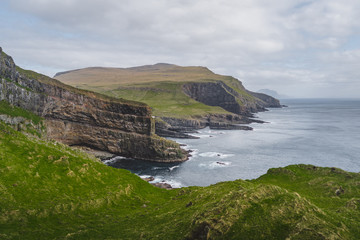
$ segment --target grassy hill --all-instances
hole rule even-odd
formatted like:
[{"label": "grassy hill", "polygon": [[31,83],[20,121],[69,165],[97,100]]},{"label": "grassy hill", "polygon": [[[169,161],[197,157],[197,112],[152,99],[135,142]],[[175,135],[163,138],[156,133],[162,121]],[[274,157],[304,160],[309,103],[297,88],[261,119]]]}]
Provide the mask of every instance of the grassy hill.
[{"label": "grassy hill", "polygon": [[220,75],[216,74],[204,67],[183,67],[175,65],[161,63],[159,64],[130,68],[103,68],[99,67],[87,68],[55,74],[55,78],[65,83],[78,88],[99,92],[109,96],[143,102],[152,107],[154,115],[162,117],[187,117],[202,116],[210,113],[229,114],[229,112],[218,106],[210,106],[194,100],[184,93],[182,87],[184,83],[201,82],[216,82],[221,81],[241,95],[244,101],[255,101],[255,98],[248,93],[238,80],[232,77]]},{"label": "grassy hill", "polygon": [[[56,142],[48,142],[13,130],[11,126],[0,121],[0,239],[287,239],[360,239],[360,174],[347,172],[334,168],[321,168],[308,165],[295,165],[284,168],[270,169],[268,173],[257,179],[249,181],[240,180],[220,183],[206,187],[192,187],[169,190],[156,188],[128,171],[109,167],[89,155]],[[27,116],[30,120],[33,116],[27,115],[22,111],[14,111],[10,105],[2,104],[1,113],[11,112],[12,116]]]}]

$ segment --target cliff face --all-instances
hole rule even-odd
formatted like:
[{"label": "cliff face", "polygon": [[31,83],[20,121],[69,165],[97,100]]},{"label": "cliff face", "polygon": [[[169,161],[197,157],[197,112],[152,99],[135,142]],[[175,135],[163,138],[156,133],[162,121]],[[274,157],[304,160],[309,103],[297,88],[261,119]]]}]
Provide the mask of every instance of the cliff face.
[{"label": "cliff face", "polygon": [[278,100],[264,94],[250,92],[245,90],[243,86],[239,84],[238,88],[249,94],[251,97],[241,94],[223,82],[217,81],[219,82],[200,82],[188,83],[183,85],[183,90],[185,94],[186,94],[195,100],[211,106],[218,106],[230,112],[241,115],[250,116],[255,112],[264,111],[266,107],[281,107],[280,103]]},{"label": "cliff face", "polygon": [[[252,128],[238,125],[257,121],[251,118],[254,112],[265,111],[267,107],[281,107],[279,101],[269,96],[248,91],[239,80],[232,77],[216,74],[204,67],[185,67],[168,64],[157,64],[132,68],[85,68],[56,74],[57,79],[73,86],[102,93],[107,95],[129,99],[146,103],[150,105],[156,118],[156,135],[172,137],[191,137],[186,133],[208,126],[214,129],[243,129],[247,130]],[[101,83],[96,79],[102,79]]]},{"label": "cliff face", "polygon": [[162,117],[162,121],[156,121],[156,133],[161,136],[166,136],[182,138],[191,138],[191,136],[186,133],[194,129],[200,129],[208,126],[212,129],[235,130],[252,130],[252,128],[248,126],[242,126],[238,124],[248,124],[252,122],[258,122],[262,123],[262,121],[248,118],[253,116],[253,113],[261,111],[265,111],[267,107],[281,107],[279,100],[265,94],[251,92],[245,89],[240,81],[233,81],[234,86],[232,87],[221,81],[217,81],[213,82],[195,82],[187,83],[182,86],[182,91],[188,96],[197,101],[207,105],[220,107],[234,114],[208,114],[205,116],[200,116],[194,119],[186,119]]},{"label": "cliff face", "polygon": [[257,98],[261,100],[262,102],[262,106],[264,107],[273,108],[277,108],[282,107],[279,100],[266,94],[262,93],[253,92],[251,91],[247,91],[248,93]]},{"label": "cliff face", "polygon": [[209,115],[196,118],[192,119],[184,119],[164,117],[160,118],[156,118],[156,134],[160,136],[180,138],[198,138],[188,134],[189,133],[196,132],[197,129],[201,129],[207,127],[207,125],[210,129],[229,130],[252,130],[252,128],[248,126],[238,125],[241,124],[248,124],[252,122],[256,122],[263,123],[262,121],[258,120],[249,119],[249,118],[234,114],[209,114]]},{"label": "cliff face", "polygon": [[11,57],[7,56],[0,47],[0,100],[5,100],[12,104],[30,111],[45,118],[48,137],[70,145],[85,146],[95,149],[105,151],[124,156],[147,160],[160,161],[181,161],[186,159],[186,154],[180,149],[178,144],[158,137],[154,135],[155,130],[150,108],[144,104],[126,101],[122,102],[72,88],[53,79],[17,68]]}]

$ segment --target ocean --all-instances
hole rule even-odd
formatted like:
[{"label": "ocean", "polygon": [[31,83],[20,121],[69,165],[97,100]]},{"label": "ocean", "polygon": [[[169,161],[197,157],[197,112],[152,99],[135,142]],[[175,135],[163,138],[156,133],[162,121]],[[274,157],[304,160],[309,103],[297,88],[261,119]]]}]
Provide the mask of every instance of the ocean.
[{"label": "ocean", "polygon": [[201,139],[171,139],[186,145],[186,149],[192,149],[192,157],[186,162],[175,164],[156,163],[123,158],[119,157],[106,161],[108,165],[118,168],[125,168],[142,177],[154,176],[156,182],[165,182],[170,184],[174,187],[197,186],[206,186],[219,182],[240,179],[254,179],[266,173],[269,168],[282,167],[293,164],[312,164],[318,166],[340,168],[347,171],[360,172],[360,99],[288,99],[280,101],[289,107],[283,108],[273,108],[255,115],[258,119],[268,122],[261,124],[252,122],[253,131],[231,130],[212,130],[208,128],[200,130],[196,135]]}]

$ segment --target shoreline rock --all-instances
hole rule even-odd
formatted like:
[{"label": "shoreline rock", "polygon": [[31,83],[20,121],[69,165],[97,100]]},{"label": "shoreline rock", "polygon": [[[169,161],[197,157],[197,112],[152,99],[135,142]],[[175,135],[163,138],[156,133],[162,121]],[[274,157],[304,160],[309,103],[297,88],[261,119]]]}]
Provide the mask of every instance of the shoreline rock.
[{"label": "shoreline rock", "polygon": [[149,177],[141,178],[143,180],[150,183],[152,185],[159,188],[165,189],[169,190],[174,188],[169,184],[164,182],[158,182],[152,183],[150,182],[154,181],[154,177],[152,176]]}]

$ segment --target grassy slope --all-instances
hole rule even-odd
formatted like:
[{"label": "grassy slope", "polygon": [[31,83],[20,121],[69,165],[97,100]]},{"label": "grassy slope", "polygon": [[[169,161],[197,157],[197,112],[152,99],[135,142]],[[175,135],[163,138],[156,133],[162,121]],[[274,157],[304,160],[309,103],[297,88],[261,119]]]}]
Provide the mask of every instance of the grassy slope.
[{"label": "grassy slope", "polygon": [[26,111],[21,108],[15,106],[11,106],[7,101],[3,100],[1,101],[0,102],[0,115],[3,114],[13,117],[22,117],[26,119],[31,120],[33,123],[38,124],[42,121],[42,118],[30,112]]},{"label": "grassy slope", "polygon": [[160,64],[155,65],[124,69],[118,68],[89,68],[73,71],[56,76],[57,79],[67,84],[83,89],[99,92],[110,96],[144,102],[153,107],[153,114],[157,116],[180,117],[185,117],[205,115],[209,113],[218,113],[223,114],[229,112],[219,107],[208,106],[192,99],[183,93],[182,88],[183,84],[189,82],[210,82],[223,81],[246,98],[252,101],[253,97],[251,96],[243,89],[238,80],[231,77],[215,74],[206,68],[202,67],[182,67],[174,65]]},{"label": "grassy slope", "polygon": [[[16,66],[16,71],[23,75],[24,76],[30,79],[34,79],[42,83],[50,85],[59,87],[75,93],[91,97],[108,101],[118,102],[123,104],[127,104],[137,106],[146,106],[146,104],[125,99],[119,98],[113,98],[106,95],[100,94],[96,92],[92,92],[84,89],[81,89],[75,88],[69,85],[67,85],[55,79],[31,70],[27,70],[22,68],[18,66]],[[4,52],[4,51],[0,51],[3,59],[11,57]],[[12,82],[17,85],[23,88],[25,88],[11,80],[6,78],[5,80],[8,81]],[[27,89],[26,86],[25,89]]]},{"label": "grassy slope", "polygon": [[[240,180],[216,184],[208,187],[192,187],[168,191],[154,187],[125,170],[111,168],[83,153],[54,142],[45,142],[25,135],[0,122],[0,239],[182,239],[186,238],[201,239],[208,237],[212,239],[283,239],[290,236],[294,239],[322,239],[322,237],[338,239],[357,239],[360,235],[360,174],[350,173],[338,169],[316,168],[306,165],[290,166],[286,168],[272,169],[265,175],[256,180],[248,181]],[[334,192],[341,186],[345,192],[338,197]]]}]

